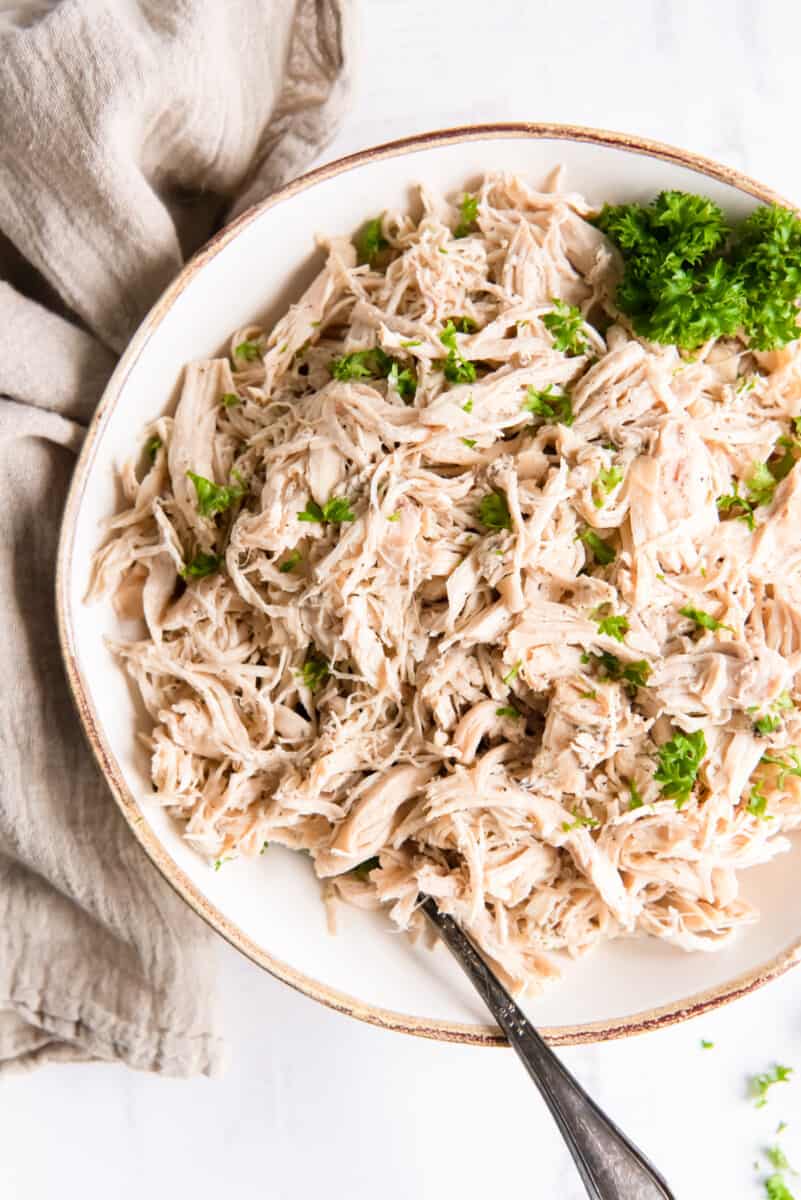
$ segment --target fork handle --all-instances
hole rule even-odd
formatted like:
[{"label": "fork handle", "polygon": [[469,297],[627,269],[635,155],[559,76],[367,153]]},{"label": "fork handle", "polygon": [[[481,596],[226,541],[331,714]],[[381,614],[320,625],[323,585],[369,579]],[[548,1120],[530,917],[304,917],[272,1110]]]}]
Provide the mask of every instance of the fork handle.
[{"label": "fork handle", "polygon": [[598,1107],[540,1036],[465,933],[451,917],[440,912],[432,897],[421,897],[421,907],[474,985],[538,1088],[553,1116],[572,1155],[591,1200],[675,1200],[665,1180],[636,1147]]}]

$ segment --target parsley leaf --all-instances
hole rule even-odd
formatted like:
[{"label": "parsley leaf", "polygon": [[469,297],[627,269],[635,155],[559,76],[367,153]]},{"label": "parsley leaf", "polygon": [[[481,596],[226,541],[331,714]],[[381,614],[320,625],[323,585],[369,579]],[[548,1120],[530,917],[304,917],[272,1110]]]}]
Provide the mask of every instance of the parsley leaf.
[{"label": "parsley leaf", "polygon": [[563,391],[553,391],[553,385],[549,384],[545,390],[538,391],[529,385],[526,390],[526,399],[523,404],[523,409],[542,419],[546,424],[563,424],[567,426],[572,426],[574,418],[570,396]]},{"label": "parsley leaf", "polygon": [[801,778],[801,755],[797,747],[789,746],[783,749],[781,753],[789,757],[783,758],[769,754],[763,755],[761,762],[767,764],[774,765],[779,768],[777,779],[778,787],[783,788],[788,774]]},{"label": "parsley leaf", "polygon": [[701,1048],[705,1050],[714,1048],[714,1042],[702,1039],[701,1042]]},{"label": "parsley leaf", "polygon": [[460,220],[454,231],[454,237],[458,239],[465,237],[470,233],[477,223],[478,211],[478,197],[469,193],[465,193],[459,206],[460,216]]},{"label": "parsley leaf", "polygon": [[[768,707],[766,713],[754,720],[754,728],[759,734],[766,735],[776,731],[781,726],[781,718],[779,714],[783,711],[794,707],[793,702],[788,692],[784,691]],[[748,708],[749,713],[754,713],[759,711],[757,707]]]},{"label": "parsley leaf", "polygon": [[630,627],[628,619],[623,615],[612,615],[604,617],[597,622],[599,634],[608,636],[613,638],[620,642],[624,642],[624,636]]},{"label": "parsley leaf", "polygon": [[236,406],[241,403],[240,397],[235,393],[224,393],[221,398],[221,403],[223,407],[228,408]]},{"label": "parsley leaf", "polygon": [[387,377],[389,383],[398,393],[404,401],[414,399],[417,387],[417,378],[415,372],[409,367],[400,369],[397,362],[393,362]]},{"label": "parsley leaf", "polygon": [[755,528],[755,522],[753,512],[754,506],[748,498],[740,495],[738,482],[734,480],[732,486],[732,492],[728,494],[718,497],[716,502],[719,512],[729,513],[733,510],[743,510],[737,513],[737,519],[745,522],[752,532]]},{"label": "parsley leaf", "polygon": [[244,489],[238,484],[228,486],[218,485],[204,477],[187,470],[186,475],[193,483],[196,491],[198,512],[205,517],[211,517],[226,510],[244,495]]},{"label": "parsley leaf", "polygon": [[767,812],[767,799],[762,790],[762,783],[760,782],[753,786],[750,792],[747,807],[747,812],[755,817],[759,820],[771,820],[771,816]]},{"label": "parsley leaf", "polygon": [[679,613],[691,620],[700,627],[713,631],[717,631],[723,629],[733,632],[732,627],[723,623],[704,611],[688,605],[679,609]]},{"label": "parsley leaf", "polygon": [[348,499],[344,497],[331,497],[322,507],[313,500],[308,501],[304,510],[297,514],[299,521],[322,523],[341,523],[354,520],[355,516],[350,507]]},{"label": "parsley leaf", "polygon": [[218,571],[220,566],[220,556],[213,554],[207,554],[203,552],[198,552],[191,561],[184,565],[179,574],[185,579],[205,577]]},{"label": "parsley leaf", "polygon": [[457,383],[476,382],[476,369],[473,363],[465,359],[460,353],[456,344],[456,333],[459,332],[453,320],[449,319],[439,337],[440,342],[449,350],[443,366],[444,375],[450,382]]},{"label": "parsley leaf", "polygon": [[389,244],[383,233],[383,214],[366,222],[355,237],[354,242],[357,252],[359,264],[373,265],[380,252],[387,248]]},{"label": "parsley leaf", "polygon": [[157,434],[148,439],[145,445],[145,451],[151,463],[155,462],[159,450],[163,445],[162,440]]},{"label": "parsley leaf", "polygon": [[380,347],[373,347],[368,349],[349,353],[333,359],[329,366],[329,371],[332,377],[340,381],[346,381],[370,378],[385,378],[389,375],[394,364],[390,356]]},{"label": "parsley leaf", "polygon": [[784,1151],[780,1146],[769,1147],[765,1151],[765,1156],[774,1168],[778,1170],[792,1170],[792,1169]]},{"label": "parsley leaf", "polygon": [[543,316],[542,321],[552,337],[554,349],[566,353],[569,357],[584,354],[589,347],[582,329],[584,322],[582,314],[578,308],[560,299],[552,299],[553,310]]},{"label": "parsley leaf", "polygon": [[600,824],[599,820],[591,816],[584,816],[575,809],[571,811],[574,818],[573,822],[562,822],[562,831],[569,832],[579,828],[596,828]]},{"label": "parsley leaf", "polygon": [[251,362],[261,357],[262,350],[260,341],[246,340],[237,345],[234,349],[234,357],[239,358],[247,362]]},{"label": "parsley leaf", "polygon": [[605,503],[606,496],[621,484],[624,476],[620,468],[615,466],[608,468],[601,468],[592,486],[593,501],[595,508],[602,508]]},{"label": "parsley leaf", "polygon": [[767,1102],[769,1089],[777,1083],[788,1082],[794,1069],[776,1064],[771,1070],[753,1076],[750,1081],[750,1092],[755,1101],[756,1107],[760,1108],[765,1106]]},{"label": "parsley leaf", "polygon": [[312,692],[322,685],[330,674],[330,663],[314,648],[307,656],[302,668],[297,674],[302,680],[303,684]]},{"label": "parsley leaf", "polygon": [[603,566],[608,565],[616,559],[616,551],[606,542],[592,529],[587,528],[577,535],[577,539],[582,541],[589,548],[598,564]]},{"label": "parsley leaf", "polygon": [[512,524],[506,496],[500,492],[494,491],[485,495],[480,502],[478,510],[478,517],[482,524],[492,529],[506,529],[511,530]]},{"label": "parsley leaf", "polygon": [[662,795],[675,801],[676,808],[681,809],[690,797],[699,769],[707,750],[706,740],[703,731],[699,730],[690,734],[678,733],[658,749],[659,765],[654,774],[654,779],[661,784]]},{"label": "parsley leaf", "polygon": [[298,550],[293,550],[279,566],[279,571],[282,573],[291,573],[301,561],[302,557]]},{"label": "parsley leaf", "polygon": [[762,462],[754,464],[752,472],[746,482],[748,488],[749,498],[755,506],[768,505],[772,501],[777,482],[767,463]]},{"label": "parsley leaf", "polygon": [[522,662],[516,662],[508,673],[504,676],[502,680],[505,685],[510,685],[517,676],[522,666]]},{"label": "parsley leaf", "polygon": [[595,662],[602,680],[620,681],[632,688],[645,687],[651,671],[650,665],[644,660],[637,660],[633,662],[624,663],[615,655],[607,651],[588,655],[587,662]]},{"label": "parsley leaf", "polygon": [[477,443],[476,439],[468,438],[461,438],[462,443],[468,447],[468,448],[473,449]]},{"label": "parsley leaf", "polygon": [[790,1191],[783,1177],[780,1173],[776,1172],[765,1180],[765,1189],[768,1200],[794,1200],[793,1194]]},{"label": "parsley leaf", "polygon": [[504,706],[501,706],[496,709],[496,716],[501,717],[506,717],[515,719],[520,718],[521,714],[514,706],[508,705]]},{"label": "parsley leaf", "polygon": [[644,803],[643,798],[637,787],[635,782],[632,779],[629,783],[629,810],[633,810],[642,807]]}]

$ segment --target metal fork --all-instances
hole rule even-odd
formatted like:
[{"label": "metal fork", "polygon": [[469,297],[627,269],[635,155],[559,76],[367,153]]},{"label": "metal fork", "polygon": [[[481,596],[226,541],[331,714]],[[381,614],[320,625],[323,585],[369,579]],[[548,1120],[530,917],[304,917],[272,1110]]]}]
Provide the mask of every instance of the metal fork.
[{"label": "metal fork", "polygon": [[596,1105],[539,1035],[468,937],[451,917],[441,913],[432,897],[420,896],[420,906],[476,988],[536,1085],[552,1114],[570,1151],[591,1200],[676,1200],[665,1180],[636,1147]]}]

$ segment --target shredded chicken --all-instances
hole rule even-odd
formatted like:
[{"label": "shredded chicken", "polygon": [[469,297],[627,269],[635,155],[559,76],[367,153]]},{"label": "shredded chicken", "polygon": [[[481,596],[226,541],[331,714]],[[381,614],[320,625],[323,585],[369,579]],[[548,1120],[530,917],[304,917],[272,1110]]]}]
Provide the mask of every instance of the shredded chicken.
[{"label": "shredded chicken", "polygon": [[[557,172],[539,192],[512,175],[486,176],[477,195],[477,217],[465,234],[457,207],[422,190],[421,214],[385,213],[374,264],[358,265],[350,242],[332,240],[320,276],[269,335],[255,326],[235,333],[228,355],[187,367],[177,410],[147,428],[148,452],[122,471],[126,502],[96,557],[90,596],[114,595],[119,615],[144,621],[141,639],[116,645],[148,708],[155,798],[183,823],[187,839],[213,862],[258,853],[269,842],[307,851],[328,891],[359,905],[384,904],[400,927],[414,925],[421,890],[464,924],[511,985],[522,990],[558,973],[559,951],[576,956],[604,939],[645,933],[690,950],[715,950],[756,913],[739,895],[738,872],[789,848],[786,833],[801,824],[800,698],[801,636],[801,468],[794,462],[793,419],[801,410],[801,353],[796,342],[780,355],[753,355],[740,338],[708,345],[692,358],[635,337],[613,304],[621,263],[580,196],[564,192]],[[679,805],[655,779],[665,742],[700,729],[707,747],[690,795]],[[737,507],[756,465],[782,452],[785,466],[760,501]],[[580,308],[579,339],[562,348],[547,318],[558,300]],[[388,357],[349,372],[342,356],[378,348]],[[226,491],[218,505],[202,506],[197,476]],[[542,408],[554,397],[567,398],[568,417]]]}]

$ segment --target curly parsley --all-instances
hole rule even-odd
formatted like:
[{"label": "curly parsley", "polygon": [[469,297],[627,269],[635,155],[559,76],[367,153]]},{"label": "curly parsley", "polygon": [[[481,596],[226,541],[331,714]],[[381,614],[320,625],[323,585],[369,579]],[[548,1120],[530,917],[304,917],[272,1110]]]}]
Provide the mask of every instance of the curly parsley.
[{"label": "curly parsley", "polygon": [[464,330],[460,330],[453,319],[449,319],[439,337],[440,342],[446,347],[448,353],[443,365],[443,370],[446,378],[453,383],[468,383],[475,382],[477,375],[475,365],[461,355],[456,343],[456,333]]},{"label": "curly parsley", "polygon": [[186,563],[180,571],[181,577],[185,579],[205,577],[217,572],[220,567],[220,556],[213,554],[207,554],[199,551],[190,562]]},{"label": "curly parsley", "polygon": [[454,231],[454,237],[460,239],[467,236],[476,226],[478,215],[478,197],[469,193],[465,193],[459,206],[460,220]]},{"label": "curly parsley", "polygon": [[381,252],[387,248],[389,244],[383,232],[383,214],[368,221],[363,225],[354,239],[354,243],[360,264],[374,265],[377,258]]},{"label": "curly parsley", "polygon": [[691,620],[698,626],[713,631],[717,631],[722,629],[733,632],[732,627],[721,622],[710,614],[688,605],[679,609],[679,613]]},{"label": "curly parsley", "polygon": [[750,1093],[755,1102],[757,1108],[764,1107],[767,1103],[769,1089],[779,1083],[789,1082],[794,1069],[776,1064],[771,1070],[753,1076],[750,1081]]},{"label": "curly parsley", "polygon": [[[788,692],[784,691],[770,704],[765,712],[754,720],[754,730],[761,735],[767,735],[776,731],[781,726],[781,712],[794,707],[793,701]],[[759,712],[759,707],[752,707],[747,710],[751,715]]]},{"label": "curly parsley", "polygon": [[202,516],[210,518],[227,510],[244,495],[244,489],[240,481],[232,485],[218,485],[204,477],[187,470],[186,475],[194,484],[197,500],[198,511]]},{"label": "curly parsley", "polygon": [[574,418],[570,396],[562,390],[553,391],[553,385],[549,384],[545,390],[538,391],[531,386],[527,386],[526,399],[523,404],[523,409],[538,417],[547,424],[563,424],[567,426],[572,426]]},{"label": "curly parsley", "polygon": [[297,513],[298,520],[306,522],[314,522],[323,524],[330,523],[338,524],[355,520],[355,516],[350,507],[348,499],[344,497],[331,497],[322,507],[313,500],[308,501],[304,510]]},{"label": "curly parsley", "polygon": [[625,633],[629,630],[630,626],[628,619],[623,615],[611,615],[603,617],[597,621],[597,625],[599,634],[611,637],[620,642],[623,642]]},{"label": "curly parsley", "polygon": [[301,669],[296,673],[306,687],[313,692],[323,684],[330,674],[330,665],[327,659],[314,648],[308,655]]},{"label": "curly parsley", "polygon": [[583,542],[592,553],[595,560],[599,565],[604,566],[608,565],[615,561],[616,551],[606,542],[592,529],[587,528],[577,535],[577,539]]},{"label": "curly parsley", "polygon": [[333,359],[329,365],[329,371],[332,377],[339,381],[347,381],[371,378],[383,378],[388,377],[394,364],[392,359],[381,347],[374,347],[367,349],[348,353]]},{"label": "curly parsley", "polygon": [[670,740],[660,747],[658,752],[659,764],[654,774],[654,779],[661,784],[662,795],[666,798],[674,800],[677,809],[681,809],[690,797],[699,769],[707,750],[704,732],[700,730],[689,734],[678,732]]},{"label": "curly parsley", "polygon": [[583,331],[584,319],[579,309],[560,299],[552,299],[553,309],[542,317],[543,324],[552,336],[554,349],[565,353],[571,357],[583,354],[588,350],[588,344]]},{"label": "curly parsley", "polygon": [[493,491],[483,497],[478,507],[478,516],[481,523],[489,528],[499,530],[504,529],[511,530],[512,524],[506,496],[502,492]]},{"label": "curly parsley", "polygon": [[758,208],[731,234],[721,210],[710,199],[677,191],[665,191],[649,205],[605,205],[596,223],[619,248],[624,260],[624,276],[617,290],[616,305],[630,318],[637,333],[655,342],[672,343],[691,351],[710,338],[733,334],[742,328],[754,348],[765,350],[782,345],[798,337],[796,300],[801,292],[801,222],[795,214],[776,205]]},{"label": "curly parsley", "polygon": [[622,470],[615,466],[607,468],[601,468],[592,486],[593,503],[596,508],[602,508],[609,494],[621,484],[624,478]]}]

